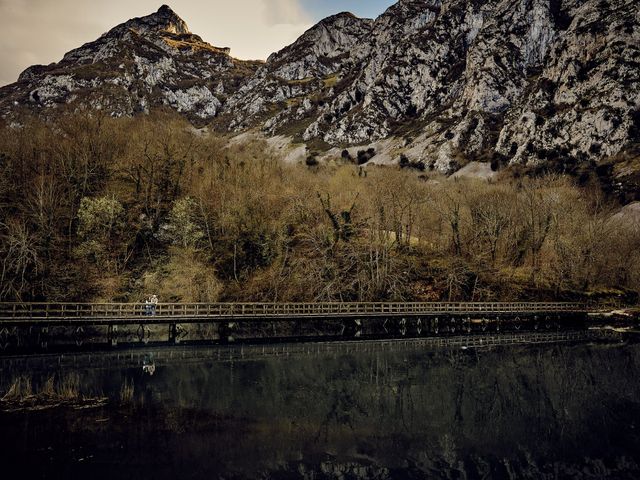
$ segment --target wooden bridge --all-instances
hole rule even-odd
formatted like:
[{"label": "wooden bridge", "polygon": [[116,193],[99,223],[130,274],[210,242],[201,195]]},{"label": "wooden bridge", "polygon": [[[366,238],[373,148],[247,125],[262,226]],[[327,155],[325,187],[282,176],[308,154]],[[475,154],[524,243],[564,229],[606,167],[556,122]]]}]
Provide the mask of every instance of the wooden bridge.
[{"label": "wooden bridge", "polygon": [[389,318],[408,318],[442,316],[469,316],[473,317],[494,316],[577,315],[586,314],[588,310],[584,304],[577,303],[497,302],[437,302],[411,303],[228,303],[158,304],[152,309],[145,304],[127,303],[0,303],[0,325],[49,324],[68,325],[91,324],[95,325],[124,324],[207,323],[237,320],[262,321],[284,320],[366,318],[380,317]]},{"label": "wooden bridge", "polygon": [[178,343],[194,341],[232,341],[236,339],[333,338],[372,336],[394,337],[410,335],[416,336],[514,330],[550,330],[573,327],[584,324],[588,311],[585,305],[577,303],[496,302],[354,303],[228,303],[158,304],[154,306],[137,303],[0,303],[0,351],[25,348],[30,345],[43,346],[60,345],[70,342],[79,346],[90,342],[114,345],[122,343]]}]

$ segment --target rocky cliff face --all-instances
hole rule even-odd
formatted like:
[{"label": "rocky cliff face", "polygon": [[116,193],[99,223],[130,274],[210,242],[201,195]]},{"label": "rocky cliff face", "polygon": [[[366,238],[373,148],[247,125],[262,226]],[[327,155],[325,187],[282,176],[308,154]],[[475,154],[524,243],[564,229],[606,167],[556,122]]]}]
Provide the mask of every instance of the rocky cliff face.
[{"label": "rocky cliff face", "polygon": [[166,6],[157,13],[121,24],[95,41],[67,54],[59,64],[28,68],[16,84],[0,89],[0,107],[4,114],[25,107],[36,111],[66,103],[80,102],[122,116],[144,111],[156,105],[166,105],[195,120],[232,133],[256,128],[270,135],[286,135],[322,148],[369,144],[387,138],[387,161],[396,162],[400,155],[443,172],[452,172],[473,160],[534,165],[549,164],[569,171],[577,165],[615,161],[618,175],[640,171],[638,156],[640,132],[640,4],[635,0],[401,0],[375,20],[360,19],[346,13],[331,16],[309,30],[293,44],[270,56],[265,64],[233,60],[227,51],[204,43]]},{"label": "rocky cliff face", "polygon": [[[326,70],[306,64],[306,70],[277,68],[291,74],[283,79],[306,84],[306,88],[280,89],[275,98],[264,93],[279,54],[271,58],[261,70],[263,77],[254,79],[245,87],[255,95],[248,106],[232,98],[229,107],[239,119],[246,110],[256,119],[256,110],[273,114],[261,124],[267,132],[290,131],[292,125],[299,127],[303,140],[321,139],[329,145],[364,144],[387,137],[397,137],[396,154],[404,153],[412,160],[421,160],[440,171],[452,172],[471,160],[533,164],[547,162],[575,162],[598,161],[638,151],[640,85],[638,60],[640,37],[638,2],[627,0],[564,0],[401,0],[376,20],[359,26],[365,34],[348,36],[355,41],[346,54],[338,41],[333,56],[324,41],[324,56],[341,59]],[[333,20],[323,25],[337,32],[346,31],[343,23]],[[271,110],[274,101],[287,100],[283,108]]]},{"label": "rocky cliff face", "polygon": [[321,107],[336,96],[336,83],[355,66],[351,58],[351,50],[359,45],[371,31],[372,21],[358,18],[349,13],[341,13],[324,20],[306,32],[293,44],[270,56],[265,65],[234,95],[230,99],[224,110],[230,118],[229,126],[236,130],[262,124],[267,132],[273,133],[284,128],[289,133],[301,133],[311,119],[318,115]]},{"label": "rocky cliff face", "polygon": [[64,105],[81,106],[103,110],[115,116],[132,115],[159,106],[167,106],[183,114],[196,123],[209,121],[216,117],[227,95],[236,90],[242,81],[253,74],[259,64],[255,62],[243,62],[229,57],[229,48],[216,48],[190,32],[186,24],[168,6],[163,6],[155,13],[145,17],[133,19],[114,28],[96,40],[66,54],[60,62],[46,66],[32,66],[22,73],[17,83],[0,89],[0,110],[6,115],[21,109],[47,113]]}]

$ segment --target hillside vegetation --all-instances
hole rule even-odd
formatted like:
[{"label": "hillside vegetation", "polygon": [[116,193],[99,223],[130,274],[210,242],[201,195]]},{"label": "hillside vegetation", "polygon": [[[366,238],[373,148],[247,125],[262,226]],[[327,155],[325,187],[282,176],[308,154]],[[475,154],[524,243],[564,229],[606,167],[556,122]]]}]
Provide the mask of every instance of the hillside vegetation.
[{"label": "hillside vegetation", "polygon": [[576,186],[570,178],[555,176],[533,178],[505,174],[501,181],[455,180],[397,167],[360,167],[341,157],[325,166],[287,165],[271,153],[265,142],[235,143],[194,130],[184,120],[159,114],[131,119],[116,119],[87,114],[65,116],[53,126],[32,120],[19,128],[0,128],[0,300],[5,301],[139,301],[152,292],[164,302],[265,301],[505,300],[522,299],[614,299],[633,302],[640,287],[640,236],[636,230],[610,218],[617,207],[605,200],[596,185]]}]

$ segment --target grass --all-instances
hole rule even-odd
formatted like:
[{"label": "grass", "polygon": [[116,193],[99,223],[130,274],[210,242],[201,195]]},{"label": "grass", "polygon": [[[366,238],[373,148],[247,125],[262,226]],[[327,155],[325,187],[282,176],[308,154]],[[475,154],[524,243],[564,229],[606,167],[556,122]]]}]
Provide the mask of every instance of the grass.
[{"label": "grass", "polygon": [[333,74],[328,76],[323,79],[323,83],[325,88],[330,88],[335,86],[338,82],[339,78],[338,74]]},{"label": "grass", "polygon": [[286,83],[291,86],[306,85],[316,80],[318,80],[314,77],[307,77],[307,78],[296,80],[288,80]]},{"label": "grass", "polygon": [[26,398],[30,398],[33,394],[32,389],[32,382],[31,378],[26,375],[20,375],[14,379],[10,387],[3,397],[0,400],[0,402],[11,402],[22,401]]},{"label": "grass", "polygon": [[301,103],[301,98],[299,97],[295,97],[297,98],[292,98],[285,100],[286,104],[286,105],[288,108],[295,107],[299,106]]},{"label": "grass", "polygon": [[104,404],[106,398],[89,398],[81,394],[80,387],[80,377],[76,372],[64,375],[51,375],[39,385],[31,376],[25,374],[19,375],[14,378],[5,394],[0,399],[0,409],[11,411],[16,410],[35,410],[65,405],[74,407],[90,405],[97,406]]},{"label": "grass", "polygon": [[120,399],[121,403],[131,403],[133,399],[134,391],[134,385],[133,380],[125,379],[121,387],[120,392]]},{"label": "grass", "polygon": [[76,400],[81,398],[80,393],[80,380],[79,375],[74,373],[66,376],[62,378],[59,382],[57,386],[55,398],[63,400]]},{"label": "grass", "polygon": [[168,36],[164,36],[163,39],[166,44],[173,48],[180,50],[190,49],[194,51],[204,50],[221,55],[228,55],[229,51],[224,48],[219,48],[202,41],[198,41],[194,38],[184,39],[176,38],[172,38]]}]

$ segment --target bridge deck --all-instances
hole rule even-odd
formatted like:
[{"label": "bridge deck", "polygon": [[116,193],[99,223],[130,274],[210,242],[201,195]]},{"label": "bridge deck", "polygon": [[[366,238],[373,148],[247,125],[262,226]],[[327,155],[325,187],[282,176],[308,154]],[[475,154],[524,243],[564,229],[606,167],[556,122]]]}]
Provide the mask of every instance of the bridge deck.
[{"label": "bridge deck", "polygon": [[577,303],[513,302],[508,303],[464,302],[380,303],[226,303],[158,304],[152,314],[143,303],[106,303],[102,304],[80,303],[0,303],[0,326],[9,324],[70,323],[114,324],[121,323],[165,323],[182,322],[189,323],[243,320],[266,321],[304,319],[333,319],[360,317],[423,317],[445,315],[457,316],[468,315],[524,315],[563,314],[567,315],[586,314],[588,310],[583,304]]}]

